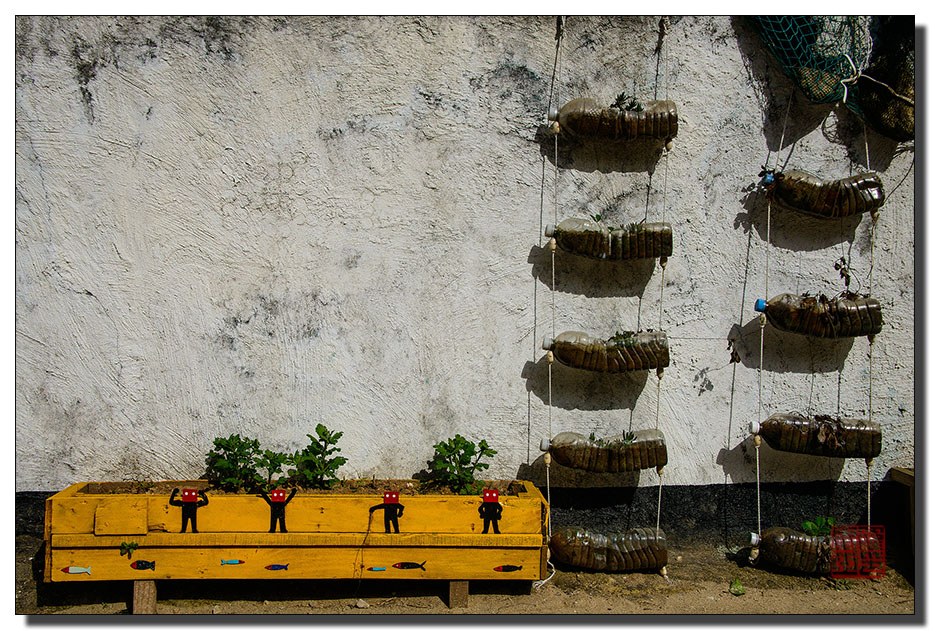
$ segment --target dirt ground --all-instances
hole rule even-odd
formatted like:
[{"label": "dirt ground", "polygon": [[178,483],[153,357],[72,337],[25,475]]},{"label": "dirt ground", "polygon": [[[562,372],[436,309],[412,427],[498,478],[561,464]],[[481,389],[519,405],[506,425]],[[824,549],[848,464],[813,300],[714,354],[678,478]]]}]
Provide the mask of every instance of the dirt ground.
[{"label": "dirt ground", "polygon": [[[680,615],[725,614],[865,614],[914,615],[916,594],[911,583],[890,566],[882,579],[835,581],[825,578],[784,574],[745,564],[745,550],[731,550],[698,542],[669,546],[668,579],[654,573],[591,573],[560,567],[552,578],[535,590],[525,582],[472,582],[467,608],[450,609],[447,604],[448,583],[439,581],[186,581],[158,583],[158,614],[300,614],[347,615],[361,614],[394,615],[408,614],[611,615],[669,614]],[[118,582],[36,585],[34,568],[41,559],[41,538],[20,534],[16,539],[16,613],[30,615],[61,614],[128,614],[131,584]],[[730,593],[729,586],[737,578],[746,592],[739,596]]]}]

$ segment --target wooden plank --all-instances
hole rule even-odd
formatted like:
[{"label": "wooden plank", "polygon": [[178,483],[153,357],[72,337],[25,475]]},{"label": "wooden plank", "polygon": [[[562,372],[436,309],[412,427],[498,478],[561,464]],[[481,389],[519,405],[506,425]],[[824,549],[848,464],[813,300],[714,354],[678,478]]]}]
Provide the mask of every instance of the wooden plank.
[{"label": "wooden plank", "polygon": [[522,547],[539,549],[544,546],[542,534],[443,534],[421,533],[412,534],[358,533],[245,533],[226,532],[222,533],[152,533],[140,536],[98,536],[91,534],[53,534],[51,540],[52,548],[119,548],[123,542],[135,542],[141,547],[227,547],[250,546],[287,547],[337,546],[452,547]]},{"label": "wooden plank", "polygon": [[157,603],[156,584],[154,580],[137,580],[133,582],[132,614],[157,614]]},{"label": "wooden plank", "polygon": [[[381,504],[381,497],[362,495],[308,495],[295,497],[285,510],[288,532],[384,532],[384,510],[369,513],[369,508]],[[51,498],[51,534],[95,532],[95,516],[100,506],[127,501],[130,497],[145,500],[148,531],[179,532],[181,527],[181,508],[168,505],[168,495],[147,495],[143,498],[130,495],[92,495]],[[400,497],[405,510],[398,520],[400,533],[482,533],[484,523],[477,513],[483,498],[475,496],[426,496]],[[198,532],[267,532],[270,528],[270,509],[260,496],[218,496],[211,498],[208,505],[197,510]],[[535,533],[540,531],[541,500],[533,497],[500,497],[503,513],[498,525],[501,534]],[[108,525],[111,530],[136,526],[115,521]],[[134,511],[131,518],[135,524],[137,517]],[[118,514],[119,510],[114,508],[111,513]]]},{"label": "wooden plank", "polygon": [[98,504],[95,511],[94,524],[94,535],[143,535],[148,533],[148,501],[143,497],[121,495],[113,497]]},{"label": "wooden plank", "polygon": [[[539,580],[539,548],[368,547],[326,547],[284,548],[280,547],[190,548],[140,548],[129,559],[114,549],[53,549],[51,575],[54,582],[74,582],[104,580],[179,579],[427,579]],[[67,567],[79,567],[92,572],[65,573],[61,570]],[[274,564],[288,569],[273,570],[265,568]],[[409,563],[407,568],[396,568],[397,563]],[[498,567],[514,568],[514,570],[494,570]]]},{"label": "wooden plank", "polygon": [[449,589],[448,604],[449,608],[464,608],[468,606],[469,584],[468,580],[449,580]]}]

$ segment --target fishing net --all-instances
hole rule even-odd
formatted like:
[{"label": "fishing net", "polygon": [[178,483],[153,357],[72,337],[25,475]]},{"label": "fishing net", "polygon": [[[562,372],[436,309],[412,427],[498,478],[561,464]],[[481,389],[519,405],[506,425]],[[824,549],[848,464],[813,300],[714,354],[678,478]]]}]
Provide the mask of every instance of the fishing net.
[{"label": "fishing net", "polygon": [[867,16],[761,16],[750,18],[750,22],[796,86],[814,103],[844,102],[854,113],[882,133],[898,140],[913,138],[914,93],[914,16],[871,17]]}]

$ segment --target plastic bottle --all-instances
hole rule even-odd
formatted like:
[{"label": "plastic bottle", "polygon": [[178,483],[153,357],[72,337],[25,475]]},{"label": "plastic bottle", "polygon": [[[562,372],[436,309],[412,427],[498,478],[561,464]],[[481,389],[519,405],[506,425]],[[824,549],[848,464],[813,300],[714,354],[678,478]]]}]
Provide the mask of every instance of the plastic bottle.
[{"label": "plastic bottle", "polygon": [[755,304],[755,311],[764,313],[768,322],[780,330],[822,338],[835,338],[876,335],[882,328],[881,304],[872,297],[830,298],[823,295],[816,297],[783,293],[769,300],[758,299]]},{"label": "plastic bottle", "polygon": [[543,342],[543,349],[552,351],[555,358],[561,363],[568,366],[592,371],[612,373],[640,370],[661,369],[669,365],[669,348],[667,334],[663,331],[651,331],[635,333],[629,333],[624,337],[605,340],[596,339],[586,333],[574,331],[560,333],[554,340],[546,336]]},{"label": "plastic bottle", "polygon": [[796,414],[774,413],[761,424],[754,422],[750,422],[750,432],[755,435],[761,435],[767,444],[775,450],[829,457],[862,458],[869,460],[879,455],[881,451],[882,435],[881,427],[877,423],[862,419],[834,419],[828,416],[821,415],[809,418]]}]

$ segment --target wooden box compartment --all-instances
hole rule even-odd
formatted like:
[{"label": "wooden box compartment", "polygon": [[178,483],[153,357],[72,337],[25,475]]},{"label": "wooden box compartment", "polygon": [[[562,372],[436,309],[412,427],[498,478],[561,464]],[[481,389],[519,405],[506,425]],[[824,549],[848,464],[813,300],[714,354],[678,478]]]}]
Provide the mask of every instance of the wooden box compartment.
[{"label": "wooden box compartment", "polygon": [[[499,533],[483,533],[485,522],[479,514],[482,496],[420,495],[398,497],[404,511],[397,520],[400,533],[385,533],[384,508],[369,510],[384,503],[381,495],[298,494],[285,506],[287,532],[270,532],[271,508],[260,495],[209,495],[208,504],[196,510],[196,532],[181,532],[182,508],[169,504],[169,494],[108,494],[107,483],[77,483],[47,499],[45,525],[45,580],[53,582],[99,580],[224,579],[446,579],[450,580],[541,579],[546,575],[548,503],[531,482],[520,481],[516,496],[500,495]],[[169,482],[180,488],[204,488],[205,480]],[[130,554],[121,554],[122,543],[137,544]]]}]

